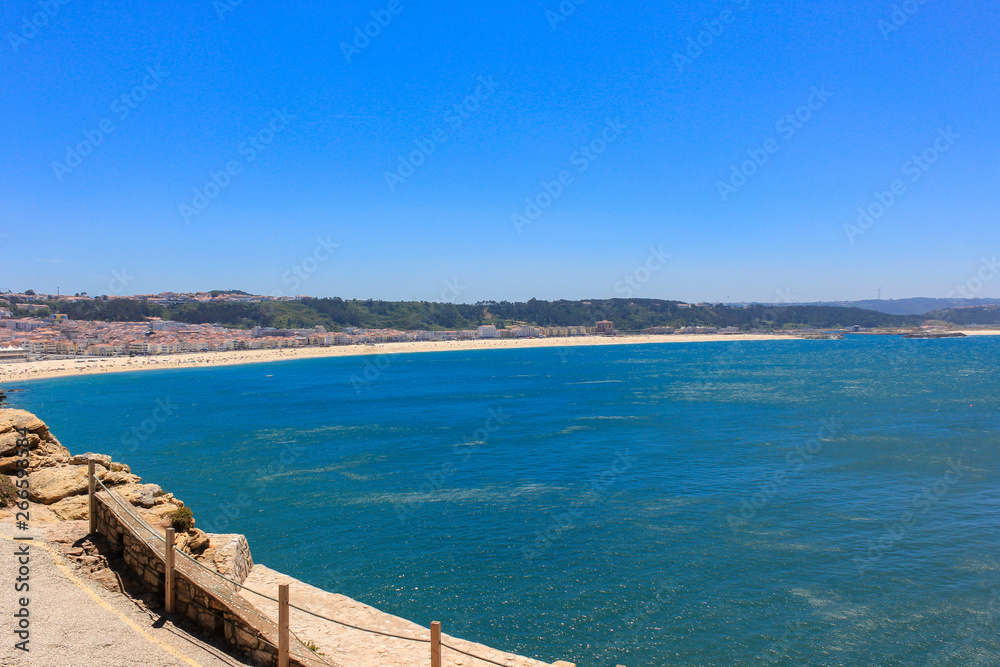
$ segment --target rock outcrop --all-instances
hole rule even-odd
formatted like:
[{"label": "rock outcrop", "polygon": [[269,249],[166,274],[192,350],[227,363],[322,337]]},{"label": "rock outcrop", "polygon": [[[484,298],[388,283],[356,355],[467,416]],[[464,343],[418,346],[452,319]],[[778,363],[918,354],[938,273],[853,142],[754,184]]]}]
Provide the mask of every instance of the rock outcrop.
[{"label": "rock outcrop", "polygon": [[89,485],[87,468],[79,466],[66,466],[41,469],[30,473],[29,500],[50,505],[70,496],[74,496],[86,493]]},{"label": "rock outcrop", "polygon": [[17,471],[16,441],[19,437],[18,429],[27,430],[30,452],[28,473],[44,468],[67,464],[71,458],[67,449],[61,445],[42,420],[30,412],[16,409],[0,409],[0,472],[14,475]]},{"label": "rock outcrop", "polygon": [[87,495],[78,495],[65,498],[49,506],[50,509],[61,519],[66,521],[89,519],[89,499]]},{"label": "rock outcrop", "polygon": [[88,453],[90,452],[72,457],[69,462],[74,465],[87,465],[91,460],[107,469],[111,469],[112,465],[111,457],[107,455]]},{"label": "rock outcrop", "polygon": [[[32,515],[36,521],[69,521],[85,519],[89,516],[88,488],[88,464],[95,461],[97,478],[120,498],[132,505],[132,510],[152,526],[164,529],[172,525],[170,515],[185,504],[156,484],[143,484],[140,476],[132,474],[128,465],[113,461],[109,455],[89,452],[74,456],[60,443],[41,419],[26,410],[0,408],[0,473],[14,476],[18,470],[17,440],[25,430],[30,450],[27,469],[29,476],[29,500],[35,504]],[[220,554],[215,547],[214,536],[193,528],[188,533],[177,535],[178,547],[209,565],[220,567],[228,573],[235,568],[233,564],[249,561],[249,549],[238,549],[239,541],[233,543],[231,538],[239,537],[245,546],[245,537],[226,535],[218,544],[226,549]]]}]

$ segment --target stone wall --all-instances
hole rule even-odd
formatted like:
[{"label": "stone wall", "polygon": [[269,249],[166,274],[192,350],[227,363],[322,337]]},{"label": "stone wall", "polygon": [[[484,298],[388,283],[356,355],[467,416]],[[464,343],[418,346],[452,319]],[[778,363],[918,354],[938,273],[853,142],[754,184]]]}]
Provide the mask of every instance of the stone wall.
[{"label": "stone wall", "polygon": [[[177,572],[175,576],[176,586],[176,612],[229,643],[261,665],[268,666],[277,665],[277,650],[270,644],[258,637],[259,633],[230,608],[224,600],[225,596],[209,590]],[[130,570],[160,596],[165,594],[165,564],[161,553],[145,542],[111,510],[107,503],[114,503],[97,494],[97,531],[107,539],[115,550],[120,551]],[[235,536],[227,544],[234,556],[245,550],[246,557],[234,557],[233,562],[236,568],[246,568],[249,562],[249,548],[243,535]],[[248,568],[238,580],[242,581],[248,573]],[[292,657],[291,664],[302,665]]]}]

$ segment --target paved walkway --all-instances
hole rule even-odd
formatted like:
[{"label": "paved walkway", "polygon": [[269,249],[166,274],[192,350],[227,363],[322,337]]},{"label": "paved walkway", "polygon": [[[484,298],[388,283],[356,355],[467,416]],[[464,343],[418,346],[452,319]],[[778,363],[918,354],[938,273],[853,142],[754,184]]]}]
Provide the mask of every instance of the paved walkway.
[{"label": "paved walkway", "polygon": [[[14,541],[13,535],[25,535],[24,531],[17,531],[8,516],[0,519],[0,607],[3,611],[3,619],[0,623],[0,664],[37,667],[91,667],[98,665],[118,667],[231,667],[251,664],[231,656],[214,646],[188,634],[168,621],[161,624],[158,616],[127,596],[111,592],[92,580],[69,561],[57,553],[56,545],[44,537],[54,528],[53,524],[39,524],[27,532],[37,539],[30,542]],[[16,649],[12,615],[21,596],[29,598],[30,624],[29,653]],[[30,588],[29,592],[15,592],[14,587],[20,565],[14,551],[25,544],[29,545]],[[86,533],[85,522],[66,522],[83,525],[76,527],[80,538]]]}]

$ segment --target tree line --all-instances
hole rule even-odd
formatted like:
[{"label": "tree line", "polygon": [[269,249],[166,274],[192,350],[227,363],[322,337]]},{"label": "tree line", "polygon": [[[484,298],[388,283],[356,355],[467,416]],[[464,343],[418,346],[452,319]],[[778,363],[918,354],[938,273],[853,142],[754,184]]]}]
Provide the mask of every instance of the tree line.
[{"label": "tree line", "polygon": [[[333,331],[348,327],[411,330],[436,330],[469,329],[488,323],[502,328],[525,324],[536,326],[593,326],[599,320],[611,320],[619,331],[633,332],[652,327],[684,327],[688,326],[737,327],[742,330],[796,328],[839,328],[857,325],[864,327],[910,327],[919,325],[925,317],[892,315],[857,308],[807,305],[772,306],[764,305],[741,306],[717,305],[682,307],[681,302],[655,299],[530,300],[525,302],[485,301],[472,304],[459,304],[418,301],[348,300],[335,297],[255,303],[190,303],[162,305],[140,300],[115,298],[68,302],[59,300],[46,302],[51,311],[66,314],[71,320],[141,322],[150,317],[195,324],[216,323],[231,327],[310,328],[320,324]],[[31,316],[31,312],[12,304],[14,316]],[[946,321],[949,311],[940,311],[934,315]]]}]

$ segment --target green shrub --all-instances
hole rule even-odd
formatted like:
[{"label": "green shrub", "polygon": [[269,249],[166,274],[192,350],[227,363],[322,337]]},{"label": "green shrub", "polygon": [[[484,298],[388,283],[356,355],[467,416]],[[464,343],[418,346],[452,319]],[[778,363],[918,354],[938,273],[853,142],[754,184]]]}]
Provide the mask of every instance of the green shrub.
[{"label": "green shrub", "polygon": [[13,483],[8,476],[4,474],[0,474],[0,507],[7,507],[17,503],[17,490]]},{"label": "green shrub", "polygon": [[186,507],[181,507],[167,515],[171,519],[172,527],[178,532],[187,532],[194,526],[194,520],[190,508]]}]

